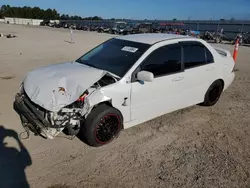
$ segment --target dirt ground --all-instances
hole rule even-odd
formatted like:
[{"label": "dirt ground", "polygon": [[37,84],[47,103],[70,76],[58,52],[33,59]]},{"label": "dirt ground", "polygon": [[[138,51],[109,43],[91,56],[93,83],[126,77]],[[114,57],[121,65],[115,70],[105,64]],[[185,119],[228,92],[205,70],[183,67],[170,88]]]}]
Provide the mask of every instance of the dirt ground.
[{"label": "dirt ground", "polygon": [[[220,100],[215,106],[210,108],[195,106],[169,114],[132,128],[123,131],[115,141],[101,148],[91,148],[76,138],[72,140],[62,134],[54,140],[45,140],[33,135],[28,139],[18,139],[17,135],[23,131],[18,115],[14,112],[12,104],[16,93],[20,84],[27,72],[37,67],[55,63],[70,61],[75,59],[91,48],[113,36],[106,34],[100,34],[92,32],[75,31],[74,36],[75,44],[69,44],[70,37],[69,30],[37,27],[0,24],[0,33],[17,35],[19,37],[10,39],[0,37],[0,126],[0,188],[4,187],[4,182],[23,182],[23,188],[28,184],[33,188],[61,187],[66,184],[69,188],[76,187],[89,188],[96,187],[109,188],[136,187],[196,187],[226,187],[250,187],[250,62],[250,47],[241,47],[237,64],[236,79],[229,89],[225,91]],[[232,52],[234,46],[221,44]]]}]

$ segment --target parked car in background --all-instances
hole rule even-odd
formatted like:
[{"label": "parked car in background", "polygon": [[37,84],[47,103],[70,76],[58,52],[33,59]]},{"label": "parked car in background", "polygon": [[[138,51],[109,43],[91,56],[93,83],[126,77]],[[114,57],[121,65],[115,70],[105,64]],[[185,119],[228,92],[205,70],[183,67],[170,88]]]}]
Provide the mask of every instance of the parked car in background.
[{"label": "parked car in background", "polygon": [[204,40],[209,41],[214,40],[214,32],[205,31],[203,35],[200,37]]},{"label": "parked car in background", "polygon": [[213,39],[214,37],[214,42],[217,43],[221,43],[223,41],[223,37],[225,33],[222,31],[220,32],[215,32],[214,36]]},{"label": "parked car in background", "polygon": [[87,26],[89,27],[89,31],[97,31],[99,27],[94,25],[89,25],[91,26]]},{"label": "parked car in background", "polygon": [[128,23],[127,24],[125,29],[124,29],[122,34],[125,35],[134,34],[138,33],[138,26],[141,24],[137,23],[130,22]]},{"label": "parked car in background", "polygon": [[60,22],[59,24],[61,28],[69,28],[69,24],[66,22]]},{"label": "parked car in background", "polygon": [[200,31],[194,30],[186,30],[185,35],[194,37],[199,38],[200,38]]},{"label": "parked car in background", "polygon": [[40,26],[49,26],[50,20],[43,20],[40,24]]},{"label": "parked car in background", "polygon": [[76,26],[76,30],[83,30],[84,25],[80,24],[77,24]]},{"label": "parked car in background", "polygon": [[166,26],[162,23],[160,23],[156,22],[152,24],[152,30],[151,28],[152,33],[164,33],[168,30],[166,30]]},{"label": "parked car in background", "polygon": [[76,24],[70,24],[69,28],[73,29],[74,31],[77,27],[77,25]]},{"label": "parked car in background", "polygon": [[127,23],[125,22],[114,22],[111,27],[110,33],[115,34],[123,34],[125,27],[126,29]]},{"label": "parked car in background", "polygon": [[248,32],[244,32],[244,33],[241,32],[237,34],[233,42],[234,45],[238,39],[239,41],[239,45],[248,44],[250,44],[250,36]]},{"label": "parked car in background", "polygon": [[211,42],[213,41],[215,43],[221,43],[223,41],[225,32],[223,30],[220,32],[213,32],[205,31],[203,35],[202,34],[201,38],[207,41],[211,41]]},{"label": "parked car in background", "polygon": [[170,112],[198,104],[205,106],[212,106],[216,104],[224,90],[230,86],[235,77],[234,68],[235,63],[229,51],[212,46],[203,40],[182,35],[160,34],[136,34],[116,37],[104,42],[72,62],[49,65],[29,72],[21,85],[14,102],[14,106],[21,118],[22,125],[36,134],[46,138],[52,139],[64,130],[68,135],[77,135],[85,140],[88,145],[97,147],[109,143],[116,138],[121,130],[134,126]]},{"label": "parked car in background", "polygon": [[153,24],[150,22],[145,22],[140,24],[139,23],[137,33],[152,33],[153,29]]},{"label": "parked car in background", "polygon": [[111,29],[110,25],[108,24],[103,24],[97,28],[97,32],[102,33],[110,33]]},{"label": "parked car in background", "polygon": [[122,33],[124,35],[134,34],[133,33],[133,27],[131,25],[127,25],[124,29]]}]

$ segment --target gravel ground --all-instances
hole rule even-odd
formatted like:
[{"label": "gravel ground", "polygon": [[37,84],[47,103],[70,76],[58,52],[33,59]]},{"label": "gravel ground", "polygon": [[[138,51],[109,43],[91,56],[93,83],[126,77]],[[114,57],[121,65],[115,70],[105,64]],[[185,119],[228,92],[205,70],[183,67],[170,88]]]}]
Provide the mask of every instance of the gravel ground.
[{"label": "gravel ground", "polygon": [[[0,37],[0,97],[1,101],[0,110],[0,167],[0,187],[2,188],[6,182],[24,182],[22,188],[28,184],[34,188],[59,187],[91,187],[113,188],[120,187],[203,187],[241,187],[239,188],[250,187],[250,136],[250,52],[250,47],[241,47],[236,68],[238,69],[235,80],[228,90],[224,92],[219,102],[213,107],[194,106],[189,108],[171,113],[124,131],[120,135],[115,141],[101,148],[91,148],[76,138],[72,140],[62,134],[54,140],[45,140],[33,135],[28,139],[18,139],[16,135],[23,131],[19,118],[12,108],[12,102],[20,84],[28,71],[40,66],[73,60],[81,56],[85,52],[96,45],[112,37],[111,35],[80,31],[75,31],[74,38],[75,44],[69,44],[70,37],[69,30],[37,27],[0,24],[0,33],[17,35],[19,37],[10,39]],[[219,44],[223,47],[233,51],[233,45]]]}]

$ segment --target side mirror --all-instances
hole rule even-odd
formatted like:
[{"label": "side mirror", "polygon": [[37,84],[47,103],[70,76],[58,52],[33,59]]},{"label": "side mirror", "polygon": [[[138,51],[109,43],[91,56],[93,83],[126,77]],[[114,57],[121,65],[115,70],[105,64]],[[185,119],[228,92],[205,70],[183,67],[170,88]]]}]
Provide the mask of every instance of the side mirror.
[{"label": "side mirror", "polygon": [[148,82],[152,82],[154,78],[154,77],[153,73],[146,71],[141,71],[137,73],[137,80],[142,81]]}]

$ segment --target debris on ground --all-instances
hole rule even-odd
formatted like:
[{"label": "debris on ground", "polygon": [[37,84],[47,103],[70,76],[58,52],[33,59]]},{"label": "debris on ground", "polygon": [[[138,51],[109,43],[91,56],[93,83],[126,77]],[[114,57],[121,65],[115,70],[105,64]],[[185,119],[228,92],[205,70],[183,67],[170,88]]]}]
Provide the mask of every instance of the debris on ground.
[{"label": "debris on ground", "polygon": [[16,38],[18,36],[11,34],[9,34],[5,35],[1,33],[0,32],[0,37],[12,38]]},{"label": "debris on ground", "polygon": [[64,184],[55,184],[57,185],[53,185],[46,188],[75,188]]},{"label": "debris on ground", "polygon": [[0,76],[0,79],[7,80],[13,79],[15,77],[13,76]]},{"label": "debris on ground", "polygon": [[6,38],[14,38],[18,36],[15,35],[10,34],[6,35]]}]

